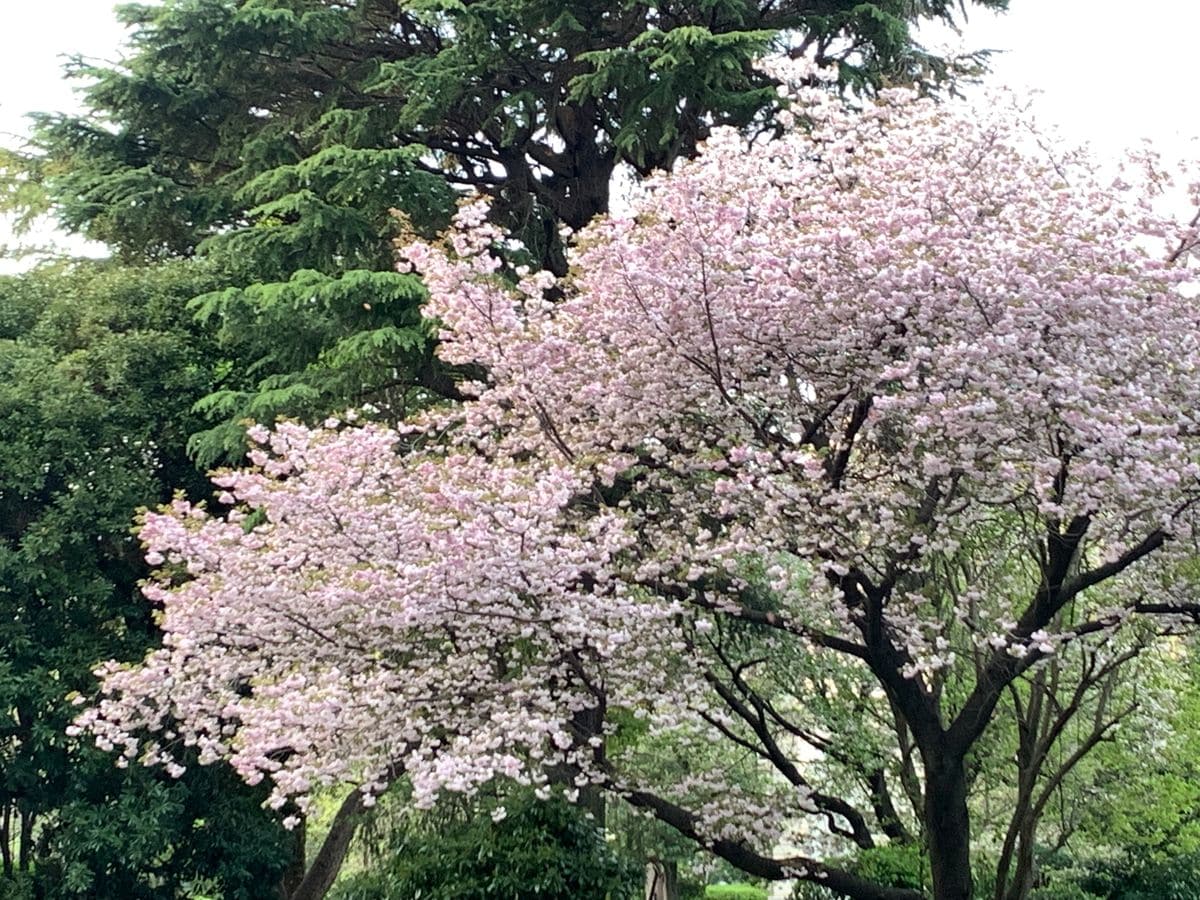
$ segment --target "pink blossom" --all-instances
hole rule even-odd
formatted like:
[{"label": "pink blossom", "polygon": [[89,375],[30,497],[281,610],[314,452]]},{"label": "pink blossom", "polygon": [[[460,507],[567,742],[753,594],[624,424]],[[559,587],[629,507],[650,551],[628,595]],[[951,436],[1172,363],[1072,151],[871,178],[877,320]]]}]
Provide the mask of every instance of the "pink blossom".
[{"label": "pink blossom", "polygon": [[[223,519],[182,501],[146,518],[142,533],[151,563],[183,560],[191,579],[167,571],[145,591],[163,610],[164,645],[135,667],[101,666],[104,698],[78,718],[101,745],[168,762],[180,743],[229,762],[249,781],[273,780],[272,804],[344,781],[372,794],[404,770],[424,805],[445,791],[469,793],[497,775],[542,785],[553,762],[622,794],[647,787],[691,803],[705,836],[770,848],[790,817],[812,810],[811,795],[780,779],[762,796],[747,796],[701,751],[688,784],[656,784],[635,754],[603,760],[574,723],[590,707],[625,710],[685,748],[747,730],[715,688],[724,624],[749,620],[803,653],[841,652],[892,669],[934,703],[928,679],[965,658],[1006,674],[1025,670],[1073,639],[1146,610],[1145,597],[1194,610],[1172,580],[1172,563],[1190,552],[1200,471],[1200,306],[1186,297],[1184,261],[1197,233],[1154,212],[1159,173],[1107,181],[1078,153],[1057,160],[1035,151],[1004,103],[984,115],[894,92],[859,113],[807,94],[809,128],[749,146],[734,132],[717,129],[701,157],[651,181],[629,217],[598,221],[580,236],[567,279],[534,272],[510,286],[489,249],[498,238],[479,203],[463,208],[446,247],[415,243],[404,254],[429,287],[429,313],[443,325],[442,357],[487,370],[474,400],[401,426],[251,428],[253,468],[214,479],[241,511],[263,510],[267,522],[247,532],[238,511]],[[1060,576],[1052,604],[1035,605],[1047,558],[1069,542],[1072,581]],[[1167,237],[1174,265],[1147,249],[1145,235]],[[912,585],[943,585],[954,615]],[[959,584],[945,585],[947,561],[967,559]],[[751,587],[770,596],[769,612],[746,601]],[[169,718],[182,723],[172,740],[160,734]]]}]

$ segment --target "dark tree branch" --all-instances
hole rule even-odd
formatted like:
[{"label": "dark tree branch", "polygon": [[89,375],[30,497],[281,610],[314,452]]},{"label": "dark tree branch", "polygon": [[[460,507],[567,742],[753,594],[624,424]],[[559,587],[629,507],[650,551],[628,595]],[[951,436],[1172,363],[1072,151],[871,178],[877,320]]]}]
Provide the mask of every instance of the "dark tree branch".
[{"label": "dark tree branch", "polygon": [[[759,697],[719,648],[713,648],[729,671],[731,677],[741,696],[714,674],[708,672],[707,681],[725,702],[749,727],[759,742],[759,746],[750,748],[769,762],[794,786],[805,792],[816,808],[826,814],[831,831],[853,840],[862,849],[874,848],[875,842],[863,815],[845,800],[815,790],[774,738],[767,721],[767,713]],[[833,816],[840,816],[850,825],[849,830],[839,827]],[[750,747],[750,742],[736,741]],[[730,733],[722,728],[723,733]]]},{"label": "dark tree branch", "polygon": [[647,810],[661,821],[698,844],[707,848],[740,870],[754,876],[770,880],[800,879],[823,885],[853,900],[925,900],[921,892],[908,889],[884,887],[837,868],[806,857],[793,857],[777,859],[760,854],[744,844],[726,839],[711,840],[702,835],[697,815],[657,795],[641,790],[624,790],[619,793],[634,807]]},{"label": "dark tree branch", "polygon": [[865,660],[867,655],[867,648],[854,642],[803,624],[779,613],[757,609],[725,599],[719,600],[709,598],[702,590],[692,590],[681,585],[660,581],[644,583],[645,587],[657,593],[706,610],[720,613],[777,631],[789,634],[821,647]]},{"label": "dark tree branch", "polygon": [[902,821],[893,801],[884,769],[880,767],[866,773],[865,781],[873,811],[881,829],[891,842],[899,844],[914,844],[914,837]]}]

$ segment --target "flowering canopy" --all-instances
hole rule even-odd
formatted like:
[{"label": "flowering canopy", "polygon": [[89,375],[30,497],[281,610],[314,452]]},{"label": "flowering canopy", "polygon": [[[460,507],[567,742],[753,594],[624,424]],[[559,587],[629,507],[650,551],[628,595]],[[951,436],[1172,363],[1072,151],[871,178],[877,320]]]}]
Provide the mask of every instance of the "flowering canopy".
[{"label": "flowering canopy", "polygon": [[[778,653],[738,667],[729,648],[749,629],[769,646],[846,655],[871,671],[913,731],[932,791],[988,725],[1003,686],[1069,642],[1113,629],[1135,613],[1188,617],[1197,609],[1175,563],[1193,548],[1200,397],[1200,308],[1186,298],[1184,262],[1198,234],[1156,211],[1165,176],[1149,157],[1107,181],[1081,155],[1037,149],[1017,114],[998,105],[987,115],[894,92],[855,112],[806,92],[803,126],[751,147],[732,130],[716,133],[699,159],[649,183],[630,215],[598,221],[581,234],[569,278],[506,271],[491,250],[500,240],[478,204],[463,208],[447,249],[416,243],[404,255],[429,285],[428,311],[443,324],[441,356],[487,374],[464,388],[475,400],[398,427],[255,428],[251,469],[218,474],[226,516],[183,501],[147,517],[141,534],[163,575],[145,591],[163,609],[164,646],[136,667],[102,667],[104,699],[79,722],[128,757],[167,761],[179,741],[231,762],[250,781],[271,777],[277,805],[326,784],[352,781],[371,794],[404,770],[422,802],[500,775],[544,784],[552,763],[608,787],[757,874],[840,877],[811,860],[769,858],[787,820],[801,811],[842,814],[792,760],[782,711],[759,705]],[[632,718],[679,741],[725,740],[750,749],[780,778],[754,790],[729,784],[722,764],[695,770],[685,784],[661,785],[578,723],[581,709],[607,709],[606,733]],[[944,697],[941,673],[966,659],[966,688]]]}]

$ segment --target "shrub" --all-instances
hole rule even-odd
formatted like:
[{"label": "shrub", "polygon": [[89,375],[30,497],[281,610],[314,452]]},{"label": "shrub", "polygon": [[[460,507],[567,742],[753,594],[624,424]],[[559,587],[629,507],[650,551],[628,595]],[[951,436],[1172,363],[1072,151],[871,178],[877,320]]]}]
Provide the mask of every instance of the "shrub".
[{"label": "shrub", "polygon": [[6,877],[0,877],[0,900],[33,900],[35,894],[32,879],[28,874],[14,873],[14,875]]},{"label": "shrub", "polygon": [[855,874],[882,885],[899,888],[922,889],[928,887],[929,881],[928,863],[920,846],[912,844],[888,844],[859,852],[848,867]]},{"label": "shrub", "polygon": [[705,900],[767,900],[768,891],[755,885],[743,883],[732,883],[730,884],[714,884],[706,886],[704,894]]},{"label": "shrub", "polygon": [[633,900],[637,895],[641,870],[621,861],[605,842],[600,831],[578,809],[563,801],[538,801],[527,793],[506,799],[503,821],[493,821],[492,811],[499,817],[499,803],[483,804],[472,817],[436,824],[426,821],[402,833],[392,849],[388,863],[378,869],[360,873],[337,884],[329,900],[409,900],[452,897],[456,900]]}]

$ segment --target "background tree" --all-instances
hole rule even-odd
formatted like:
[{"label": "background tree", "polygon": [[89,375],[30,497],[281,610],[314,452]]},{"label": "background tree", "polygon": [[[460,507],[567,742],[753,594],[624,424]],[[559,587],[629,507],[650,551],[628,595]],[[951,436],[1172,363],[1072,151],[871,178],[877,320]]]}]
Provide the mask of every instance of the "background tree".
[{"label": "background tree", "polygon": [[[193,444],[205,461],[242,451],[241,417],[270,421],[279,413],[310,418],[368,401],[396,421],[414,404],[454,390],[432,367],[429,338],[416,325],[421,291],[393,270],[393,240],[405,232],[391,211],[402,210],[419,235],[444,226],[458,189],[478,187],[493,197],[495,219],[522,241],[535,266],[566,271],[561,228],[578,229],[609,207],[609,185],[619,165],[646,174],[690,155],[716,124],[761,127],[779,100],[773,80],[750,65],[764,50],[784,50],[838,61],[844,87],[870,91],[894,80],[933,80],[977,60],[945,60],[926,53],[912,41],[911,25],[930,18],[951,21],[960,5],[946,0],[855,2],[590,3],[505,0],[471,3],[298,0],[171,0],[161,5],[120,7],[131,32],[129,54],[118,67],[77,62],[73,72],[87,81],[83,116],[43,116],[13,198],[28,208],[52,207],[63,227],[105,242],[126,259],[153,260],[203,252],[228,266],[222,290],[201,301],[200,310],[225,339],[234,366],[206,407],[217,427]],[[30,181],[44,185],[46,195],[31,201]],[[977,0],[984,7],[1002,9],[1007,0]]]},{"label": "background tree", "polygon": [[1191,674],[1195,664],[1191,642],[1172,640],[1159,656],[1141,659],[1137,679],[1127,679],[1119,690],[1138,702],[1138,710],[1076,766],[1074,783],[1057,793],[1052,801],[1047,832],[1037,853],[1038,869],[1033,897],[1104,897],[1120,900],[1189,895],[1200,885],[1197,850],[1196,814],[1198,807],[1192,774],[1196,683]]},{"label": "background tree", "polygon": [[185,300],[213,283],[201,267],[178,263],[140,270],[105,264],[63,265],[0,280],[0,571],[0,710],[0,861],[6,878],[34,880],[43,897],[173,897],[190,883],[217,883],[228,897],[272,897],[292,840],[260,806],[263,798],[220,771],[196,772],[180,782],[135,768],[119,772],[108,756],[64,734],[76,711],[68,696],[94,691],[93,666],[104,657],[136,659],[158,640],[154,612],[140,600],[139,580],[149,574],[130,529],[133,510],[167,500],[175,488],[196,487],[204,478],[185,456],[186,437],[200,422],[188,407],[211,389],[212,345],[201,337],[184,309]]}]

